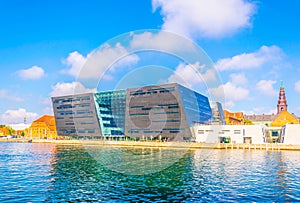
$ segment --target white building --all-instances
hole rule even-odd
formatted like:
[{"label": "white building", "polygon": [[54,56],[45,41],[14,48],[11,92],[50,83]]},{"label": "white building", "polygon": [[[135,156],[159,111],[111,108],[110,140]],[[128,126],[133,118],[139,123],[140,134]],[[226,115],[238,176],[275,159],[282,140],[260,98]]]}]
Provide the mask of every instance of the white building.
[{"label": "white building", "polygon": [[223,143],[221,142],[230,143],[245,143],[260,144],[265,143],[265,128],[262,124],[261,126],[257,125],[198,125],[193,127],[195,138],[196,138],[195,142],[210,143]]},{"label": "white building", "polygon": [[282,127],[282,132],[280,138],[280,142],[285,144],[300,145],[300,124],[286,124],[286,125]]}]

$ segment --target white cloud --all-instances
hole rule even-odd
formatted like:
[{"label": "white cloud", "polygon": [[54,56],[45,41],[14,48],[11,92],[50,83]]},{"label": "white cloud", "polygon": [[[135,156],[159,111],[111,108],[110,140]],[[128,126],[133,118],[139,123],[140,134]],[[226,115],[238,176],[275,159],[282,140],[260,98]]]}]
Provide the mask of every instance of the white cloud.
[{"label": "white cloud", "polygon": [[81,69],[84,65],[86,61],[86,57],[85,57],[78,52],[76,51],[72,52],[71,52],[67,58],[63,60],[63,63],[70,67],[70,68],[66,70],[62,70],[62,73],[68,74],[73,76],[76,77],[77,77],[80,72]]},{"label": "white cloud", "polygon": [[223,105],[223,109],[230,109],[234,107],[235,105],[235,103],[233,101],[229,100],[225,101],[225,103]]},{"label": "white cloud", "polygon": [[228,100],[235,101],[242,100],[247,98],[249,93],[249,90],[242,87],[240,87],[236,85],[231,82],[228,82],[224,84],[215,89],[210,89],[210,91],[212,91],[218,95],[222,95],[223,90],[224,91],[225,97]]},{"label": "white cloud", "polygon": [[152,0],[153,11],[160,10],[164,22],[162,28],[190,37],[203,37],[218,38],[233,34],[242,28],[249,27],[251,26],[251,17],[255,12],[255,6],[254,4],[244,0],[191,0],[187,1],[179,0]]},{"label": "white cloud", "polygon": [[274,88],[273,85],[276,84],[276,81],[272,80],[260,80],[256,85],[256,87],[259,91],[265,95],[271,96],[275,96],[277,93]]},{"label": "white cloud", "polygon": [[174,52],[181,51],[182,49],[186,50],[193,49],[195,45],[191,43],[186,43],[189,42],[189,41],[173,33],[170,33],[165,31],[161,31],[157,33],[148,32],[144,32],[140,34],[136,34],[132,35],[132,39],[130,42],[130,47],[133,49],[144,49],[160,51],[167,52]]},{"label": "white cloud", "polygon": [[139,61],[139,59],[137,55],[129,53],[119,42],[114,46],[110,46],[109,44],[105,44],[98,49],[90,53],[85,57],[76,51],[69,54],[69,56],[62,62],[69,66],[70,68],[61,72],[80,78],[85,79],[91,79],[110,78],[110,76],[105,76],[110,72],[115,72],[116,68],[120,68],[133,65]]},{"label": "white cloud", "polygon": [[25,100],[21,98],[10,93],[9,92],[9,91],[2,89],[0,89],[0,99],[5,99],[13,101],[20,102],[21,102]]},{"label": "white cloud", "polygon": [[249,94],[249,90],[245,88],[238,86],[235,84],[231,82],[228,82],[216,88],[210,88],[209,91],[211,95],[213,95],[220,101],[224,100],[224,95],[225,97],[225,108],[229,108],[234,106],[236,104],[233,102],[243,100],[247,98]]},{"label": "white cloud", "polygon": [[25,69],[24,69],[17,71],[18,76],[25,80],[36,80],[40,79],[45,76],[45,72],[42,67],[36,66],[32,66],[31,68]]},{"label": "white cloud", "polygon": [[90,89],[85,87],[79,82],[74,82],[70,83],[57,83],[56,85],[52,86],[52,90],[50,94],[51,97],[62,96],[77,94],[84,93],[92,93],[96,92],[96,88]]},{"label": "white cloud", "polygon": [[262,46],[260,49],[254,52],[250,53],[245,53],[231,57],[232,58],[226,58],[218,60],[215,66],[217,69],[222,71],[227,70],[233,70],[246,69],[259,68],[263,65],[269,62],[271,63],[275,63],[281,60],[283,55],[282,51],[279,47],[275,46]]},{"label": "white cloud", "polygon": [[232,73],[234,74],[230,74],[230,76],[232,83],[236,84],[237,85],[244,85],[248,83],[248,81],[245,75],[246,74],[240,73]]},{"label": "white cloud", "polygon": [[300,92],[300,81],[297,81],[295,84],[294,89],[295,87],[295,92],[296,90],[299,94]]},{"label": "white cloud", "polygon": [[205,69],[205,65],[200,65],[199,61],[197,63],[189,65],[182,64],[182,63],[177,66],[174,73],[168,78],[168,82],[170,83],[174,82],[182,84],[188,87],[192,87],[198,85],[199,83],[203,83],[215,80],[216,79],[216,75],[213,69]]},{"label": "white cloud", "polygon": [[29,123],[30,123],[39,116],[37,115],[39,114],[32,112],[27,112],[26,109],[20,108],[17,110],[8,110],[0,116],[2,124],[13,124],[24,123],[24,118],[26,118],[26,122]]}]

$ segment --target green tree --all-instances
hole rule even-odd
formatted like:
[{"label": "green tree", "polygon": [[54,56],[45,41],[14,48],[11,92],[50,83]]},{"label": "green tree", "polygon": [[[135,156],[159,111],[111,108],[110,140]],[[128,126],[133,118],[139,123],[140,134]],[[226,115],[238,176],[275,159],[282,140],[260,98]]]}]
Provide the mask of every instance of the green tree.
[{"label": "green tree", "polygon": [[253,125],[253,122],[251,120],[245,119],[245,124],[248,125]]},{"label": "green tree", "polygon": [[9,135],[13,135],[15,131],[12,127],[8,126],[6,126],[6,127],[8,131]]}]

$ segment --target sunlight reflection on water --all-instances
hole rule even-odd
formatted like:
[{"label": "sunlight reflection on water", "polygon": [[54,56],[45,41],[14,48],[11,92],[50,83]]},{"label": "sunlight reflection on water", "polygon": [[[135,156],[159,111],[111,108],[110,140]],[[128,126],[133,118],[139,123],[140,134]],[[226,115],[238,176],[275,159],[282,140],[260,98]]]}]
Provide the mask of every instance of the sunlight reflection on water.
[{"label": "sunlight reflection on water", "polygon": [[[158,201],[165,202],[175,201],[196,202],[205,202],[209,201],[218,202],[259,202],[263,201],[272,202],[295,202],[300,201],[299,180],[300,182],[300,152],[292,151],[268,151],[218,150],[190,150],[179,160],[169,167],[158,172],[145,175],[129,175],[109,170],[91,156],[83,146],[19,143],[0,143],[0,150],[0,195],[0,202],[39,202],[43,201],[56,202],[70,201],[75,202],[90,201],[99,202],[109,202],[139,201],[148,202]],[[100,153],[110,153],[111,149],[102,147]],[[133,148],[125,148],[126,151],[139,152]],[[175,154],[177,149],[155,149],[156,154],[158,150],[173,150]],[[142,149],[143,153],[151,154],[149,149]],[[152,159],[151,164],[155,164]]]}]

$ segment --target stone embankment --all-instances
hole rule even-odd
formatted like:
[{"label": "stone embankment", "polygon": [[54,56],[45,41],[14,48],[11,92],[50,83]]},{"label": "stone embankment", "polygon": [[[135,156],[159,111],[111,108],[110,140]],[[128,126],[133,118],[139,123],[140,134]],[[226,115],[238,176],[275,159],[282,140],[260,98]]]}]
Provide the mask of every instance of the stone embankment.
[{"label": "stone embankment", "polygon": [[8,142],[39,143],[60,144],[64,144],[93,145],[104,146],[127,147],[159,147],[178,148],[201,149],[228,149],[226,150],[232,149],[255,150],[289,150],[300,151],[300,145],[290,145],[279,143],[252,144],[246,144],[224,143],[211,144],[205,143],[200,143],[178,142],[168,142],[146,141],[114,141],[92,140],[58,140],[36,139],[0,139],[0,142]]}]

